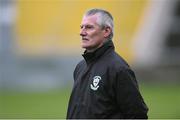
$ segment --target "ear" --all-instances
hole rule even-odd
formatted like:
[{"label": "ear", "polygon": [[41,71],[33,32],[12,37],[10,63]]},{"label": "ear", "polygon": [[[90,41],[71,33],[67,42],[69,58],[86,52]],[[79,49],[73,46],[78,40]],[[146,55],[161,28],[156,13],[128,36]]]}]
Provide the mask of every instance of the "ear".
[{"label": "ear", "polygon": [[111,33],[111,28],[109,27],[105,27],[104,30],[104,37],[107,38]]}]

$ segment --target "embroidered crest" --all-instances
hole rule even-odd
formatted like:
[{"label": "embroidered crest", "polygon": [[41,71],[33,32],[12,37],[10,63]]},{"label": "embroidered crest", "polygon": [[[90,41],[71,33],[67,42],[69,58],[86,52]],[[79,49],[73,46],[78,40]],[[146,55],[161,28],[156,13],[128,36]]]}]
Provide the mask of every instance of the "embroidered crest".
[{"label": "embroidered crest", "polygon": [[94,76],[93,78],[93,82],[90,86],[92,90],[96,91],[99,87],[99,83],[101,79],[101,77],[99,76]]}]

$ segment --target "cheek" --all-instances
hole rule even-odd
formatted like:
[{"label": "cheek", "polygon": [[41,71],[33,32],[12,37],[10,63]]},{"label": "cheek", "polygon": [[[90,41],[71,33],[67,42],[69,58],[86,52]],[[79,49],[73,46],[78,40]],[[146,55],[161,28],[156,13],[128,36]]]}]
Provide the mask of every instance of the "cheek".
[{"label": "cheek", "polygon": [[99,32],[91,32],[93,33],[89,34],[89,37],[93,40],[97,41],[101,39],[102,38],[102,34]]}]

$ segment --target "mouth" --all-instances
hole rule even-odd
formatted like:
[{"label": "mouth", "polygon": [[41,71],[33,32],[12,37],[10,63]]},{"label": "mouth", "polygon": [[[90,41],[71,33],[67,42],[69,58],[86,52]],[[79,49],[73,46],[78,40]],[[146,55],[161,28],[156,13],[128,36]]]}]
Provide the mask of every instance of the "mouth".
[{"label": "mouth", "polygon": [[88,39],[86,38],[82,38],[83,41],[88,41]]}]

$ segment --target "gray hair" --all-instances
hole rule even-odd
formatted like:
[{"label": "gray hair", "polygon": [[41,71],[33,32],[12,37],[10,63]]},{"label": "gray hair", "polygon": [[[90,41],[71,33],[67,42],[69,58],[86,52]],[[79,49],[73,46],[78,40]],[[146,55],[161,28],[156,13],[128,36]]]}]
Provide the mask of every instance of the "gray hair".
[{"label": "gray hair", "polygon": [[98,9],[94,8],[96,9],[91,9],[86,12],[84,16],[89,16],[97,14],[101,17],[98,17],[97,22],[101,27],[102,28],[106,27],[110,27],[111,31],[112,29],[111,33],[108,38],[111,39],[113,38],[114,27],[113,18],[111,14],[109,12],[102,9]]}]

